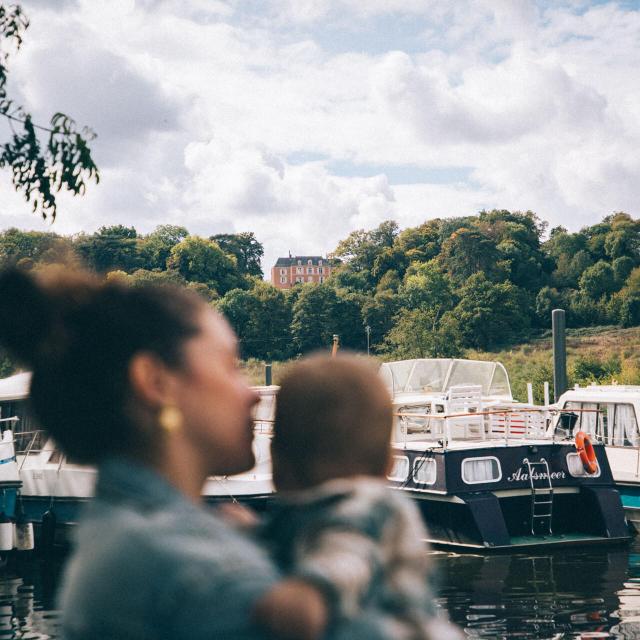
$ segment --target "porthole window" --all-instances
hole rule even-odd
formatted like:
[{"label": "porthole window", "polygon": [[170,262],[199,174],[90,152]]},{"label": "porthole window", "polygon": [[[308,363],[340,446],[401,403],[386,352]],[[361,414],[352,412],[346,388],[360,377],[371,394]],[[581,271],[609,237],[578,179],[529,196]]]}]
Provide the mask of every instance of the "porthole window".
[{"label": "porthole window", "polygon": [[589,474],[585,469],[578,453],[568,453],[566,457],[567,465],[570,475],[574,477],[591,477],[595,478],[601,476],[601,471],[599,466],[596,462],[597,469],[595,474]]},{"label": "porthole window", "polygon": [[465,483],[469,484],[473,484],[494,482],[498,482],[502,477],[501,467],[498,459],[494,457],[479,457],[475,458],[469,458],[462,461],[462,478]]},{"label": "porthole window", "polygon": [[405,456],[399,456],[393,456],[393,465],[391,470],[387,477],[390,480],[403,481],[408,479],[410,465],[409,458]]},{"label": "porthole window", "polygon": [[419,457],[414,460],[413,469],[413,479],[415,483],[431,485],[435,484],[437,473],[436,461],[432,458],[424,459],[426,458]]}]

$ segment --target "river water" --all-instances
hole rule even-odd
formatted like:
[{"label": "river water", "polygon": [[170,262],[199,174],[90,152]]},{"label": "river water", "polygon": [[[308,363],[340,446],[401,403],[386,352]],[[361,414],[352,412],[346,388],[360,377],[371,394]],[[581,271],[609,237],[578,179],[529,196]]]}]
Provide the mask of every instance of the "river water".
[{"label": "river water", "polygon": [[[632,546],[605,550],[597,548],[569,549],[546,553],[482,556],[473,554],[433,553],[433,563],[439,575],[440,589],[439,601],[470,638],[505,639],[615,638],[640,639],[640,539],[636,539]],[[58,615],[54,608],[55,591],[58,581],[59,567],[44,566],[33,559],[0,570],[0,640],[9,639],[35,640],[58,637]]]}]

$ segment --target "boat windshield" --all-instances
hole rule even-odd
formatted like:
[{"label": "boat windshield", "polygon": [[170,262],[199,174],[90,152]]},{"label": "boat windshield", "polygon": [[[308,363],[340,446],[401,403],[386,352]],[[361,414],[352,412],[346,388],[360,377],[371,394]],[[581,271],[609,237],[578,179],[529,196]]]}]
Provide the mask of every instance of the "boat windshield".
[{"label": "boat windshield", "polygon": [[507,374],[503,365],[497,362],[449,359],[417,359],[385,363],[381,367],[381,374],[389,390],[393,395],[399,393],[446,393],[451,386],[472,385],[478,385],[482,387],[483,395],[489,395],[507,399],[512,398]]}]

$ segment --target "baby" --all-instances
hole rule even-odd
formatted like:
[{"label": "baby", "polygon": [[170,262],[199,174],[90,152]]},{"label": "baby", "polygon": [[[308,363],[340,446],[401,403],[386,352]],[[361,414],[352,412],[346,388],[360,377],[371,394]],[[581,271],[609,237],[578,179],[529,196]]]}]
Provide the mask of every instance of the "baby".
[{"label": "baby", "polygon": [[346,354],[333,359],[319,354],[293,365],[282,382],[278,396],[272,445],[273,477],[279,498],[263,532],[278,564],[288,578],[271,590],[258,604],[255,619],[279,638],[319,639],[338,620],[365,618],[372,628],[363,636],[404,640],[460,639],[459,630],[442,618],[436,618],[427,578],[429,569],[424,527],[417,509],[409,499],[386,486],[385,476],[389,468],[392,410],[389,394],[370,361]]}]

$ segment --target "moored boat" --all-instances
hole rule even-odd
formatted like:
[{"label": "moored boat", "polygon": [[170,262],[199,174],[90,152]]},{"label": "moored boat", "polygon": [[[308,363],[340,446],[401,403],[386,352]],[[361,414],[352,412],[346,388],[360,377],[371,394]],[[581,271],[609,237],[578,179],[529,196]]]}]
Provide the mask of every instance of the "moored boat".
[{"label": "moored boat", "polygon": [[626,385],[599,385],[594,384],[583,387],[577,386],[561,395],[556,404],[558,415],[551,426],[549,434],[552,438],[574,435],[579,431],[585,432],[595,441],[605,448],[615,484],[620,494],[627,518],[636,529],[640,529],[640,432],[638,426],[638,417],[640,410],[640,386]]},{"label": "moored boat", "polygon": [[[0,381],[0,416],[10,416],[14,431],[5,431],[4,439],[0,443],[0,500],[10,501],[3,493],[5,487],[13,489],[13,501],[10,505],[10,515],[14,514],[17,494],[23,518],[39,526],[47,512],[56,526],[56,540],[65,541],[69,529],[77,522],[81,509],[93,496],[96,477],[95,467],[76,464],[65,457],[53,441],[35,422],[28,406],[30,373],[21,373]],[[273,492],[270,461],[270,435],[277,387],[256,387],[261,399],[256,408],[254,449],[257,464],[250,471],[235,476],[209,477],[203,490],[203,499],[209,504],[231,500],[250,503],[254,507],[260,509]],[[11,444],[12,465],[3,464],[4,449]],[[5,474],[12,469],[15,474],[5,480]],[[11,434],[11,443],[7,439],[7,434]],[[15,436],[15,453],[12,445]]]},{"label": "moored boat", "polygon": [[394,464],[389,476],[392,486],[407,493],[418,502],[430,530],[431,542],[438,545],[477,549],[508,549],[554,545],[622,542],[630,538],[622,507],[603,445],[594,442],[594,474],[586,471],[571,435],[556,439],[546,433],[552,415],[547,409],[513,401],[506,371],[501,364],[464,360],[423,359],[382,364],[381,371],[393,396],[395,420],[393,435]]}]

